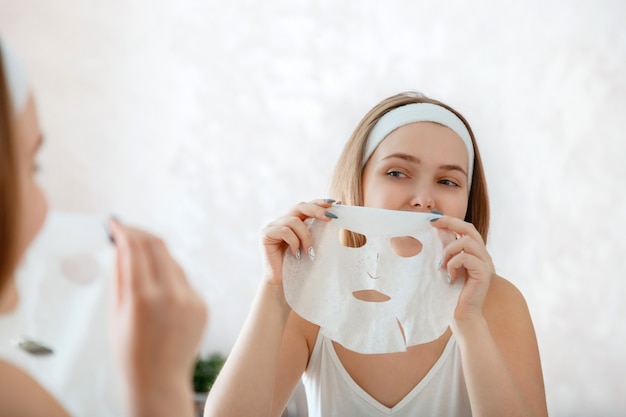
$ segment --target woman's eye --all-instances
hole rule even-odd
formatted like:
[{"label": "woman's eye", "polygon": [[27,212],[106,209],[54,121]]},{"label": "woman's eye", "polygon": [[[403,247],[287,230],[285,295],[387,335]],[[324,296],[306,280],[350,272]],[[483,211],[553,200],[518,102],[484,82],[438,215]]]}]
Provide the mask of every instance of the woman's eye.
[{"label": "woman's eye", "polygon": [[440,180],[439,183],[445,185],[449,186],[453,186],[457,187],[460,186],[456,183],[454,181],[445,179],[446,180]]},{"label": "woman's eye", "polygon": [[387,174],[388,176],[398,178],[406,177],[407,176],[403,173],[398,171],[395,171],[391,170],[393,171],[388,171]]}]

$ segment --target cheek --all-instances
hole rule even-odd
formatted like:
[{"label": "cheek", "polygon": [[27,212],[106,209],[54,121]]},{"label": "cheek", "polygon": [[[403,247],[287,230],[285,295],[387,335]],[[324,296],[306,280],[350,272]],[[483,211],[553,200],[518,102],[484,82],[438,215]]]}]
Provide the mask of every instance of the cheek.
[{"label": "cheek", "polygon": [[438,209],[443,212],[447,215],[455,218],[464,219],[467,211],[468,203],[467,197],[464,195],[442,195],[437,201]]},{"label": "cheek", "polygon": [[463,198],[459,204],[459,207],[458,218],[463,219],[465,218],[467,212],[468,206],[468,202],[467,198]]},{"label": "cheek", "polygon": [[380,189],[375,191],[377,192],[364,193],[364,206],[369,207],[375,208],[390,209],[395,209],[393,194],[387,193],[383,190]]},{"label": "cheek", "polygon": [[397,204],[395,203],[402,195],[401,191],[388,184],[379,183],[375,180],[371,180],[364,184],[363,189],[364,206],[368,207],[388,209],[397,209]]},{"label": "cheek", "polygon": [[385,197],[384,194],[384,187],[381,187],[380,181],[378,179],[373,173],[366,168],[365,172],[363,173],[362,180],[363,204],[364,206],[369,207],[381,208],[381,201],[384,201]]}]

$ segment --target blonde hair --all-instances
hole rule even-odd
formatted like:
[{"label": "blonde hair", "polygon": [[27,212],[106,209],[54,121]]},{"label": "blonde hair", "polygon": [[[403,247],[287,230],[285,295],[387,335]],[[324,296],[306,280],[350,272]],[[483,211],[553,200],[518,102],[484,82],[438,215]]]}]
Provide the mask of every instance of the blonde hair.
[{"label": "blonde hair", "polygon": [[6,73],[2,54],[0,50],[0,203],[1,207],[0,212],[0,294],[14,272],[18,262],[18,247],[17,236],[19,220],[18,193],[18,174],[13,126],[13,122],[15,117],[11,100],[8,89]]},{"label": "blonde hair", "polygon": [[[404,92],[388,98],[382,101],[369,111],[359,123],[346,144],[339,158],[331,181],[330,196],[348,205],[363,206],[363,193],[362,180],[364,168],[363,161],[367,139],[376,122],[386,113],[393,109],[412,103],[429,103],[441,106],[449,110],[458,116],[469,131],[474,151],[474,169],[471,181],[471,187],[465,221],[471,222],[476,228],[486,243],[487,239],[490,215],[489,202],[483,166],[474,135],[469,124],[461,114],[449,106],[437,100],[429,98],[419,92]],[[352,244],[358,246],[357,241]]]}]

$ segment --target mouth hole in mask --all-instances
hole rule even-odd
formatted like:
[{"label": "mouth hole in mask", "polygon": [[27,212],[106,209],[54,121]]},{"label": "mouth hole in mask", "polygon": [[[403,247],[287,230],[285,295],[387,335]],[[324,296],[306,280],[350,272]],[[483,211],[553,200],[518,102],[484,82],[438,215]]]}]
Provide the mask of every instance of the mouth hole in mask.
[{"label": "mouth hole in mask", "polygon": [[371,302],[385,302],[391,300],[391,297],[378,291],[369,289],[371,290],[363,290],[355,291],[352,293],[355,298],[362,301]]},{"label": "mouth hole in mask", "polygon": [[396,237],[390,239],[390,245],[392,249],[398,256],[407,258],[412,257],[417,255],[421,252],[423,248],[423,244],[417,239],[411,236],[402,236]]},{"label": "mouth hole in mask", "polygon": [[366,236],[362,234],[346,229],[339,229],[339,240],[342,245],[346,247],[353,248],[361,248],[366,244],[367,240]]}]

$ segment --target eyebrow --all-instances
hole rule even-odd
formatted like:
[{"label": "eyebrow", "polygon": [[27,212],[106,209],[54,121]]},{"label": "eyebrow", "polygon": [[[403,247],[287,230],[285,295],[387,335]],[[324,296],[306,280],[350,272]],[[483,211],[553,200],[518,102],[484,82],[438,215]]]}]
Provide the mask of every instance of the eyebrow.
[{"label": "eyebrow", "polygon": [[[394,153],[382,159],[385,160],[393,158],[397,158],[405,160],[412,163],[418,164],[422,163],[420,159],[408,154],[402,153]],[[439,169],[450,171],[458,171],[462,173],[467,177],[467,172],[461,166],[454,164],[446,164],[439,166]]]},{"label": "eyebrow", "polygon": [[385,160],[393,158],[397,158],[405,160],[409,162],[417,163],[421,163],[420,159],[408,154],[402,153],[394,153],[383,158],[383,160]]}]

